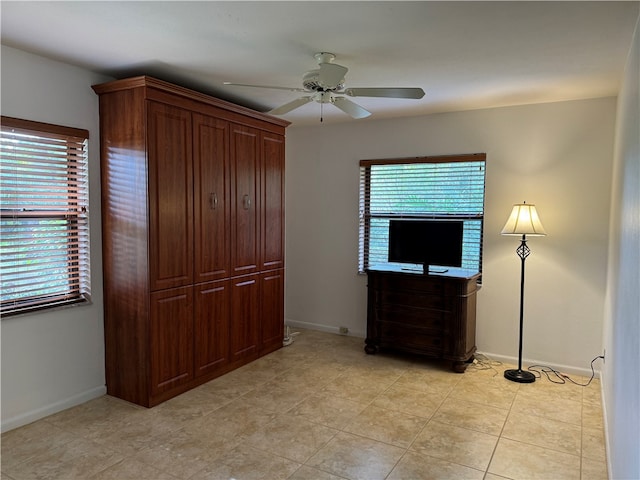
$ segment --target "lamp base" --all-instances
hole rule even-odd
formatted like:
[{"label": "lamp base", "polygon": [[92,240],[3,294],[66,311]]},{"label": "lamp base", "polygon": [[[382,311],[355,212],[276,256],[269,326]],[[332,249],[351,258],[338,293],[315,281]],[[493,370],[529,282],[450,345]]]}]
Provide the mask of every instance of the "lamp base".
[{"label": "lamp base", "polygon": [[519,369],[504,370],[504,377],[509,380],[520,383],[531,383],[535,382],[535,376],[532,372],[523,371]]}]

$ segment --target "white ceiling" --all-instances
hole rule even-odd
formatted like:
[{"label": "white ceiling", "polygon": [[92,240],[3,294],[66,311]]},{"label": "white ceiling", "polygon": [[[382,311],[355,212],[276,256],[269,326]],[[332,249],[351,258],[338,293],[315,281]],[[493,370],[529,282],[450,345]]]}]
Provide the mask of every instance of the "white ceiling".
[{"label": "white ceiling", "polygon": [[[422,87],[427,95],[421,100],[357,98],[351,99],[374,113],[369,119],[420,115],[430,113],[617,95],[638,12],[638,2],[585,1],[497,2],[399,2],[318,2],[242,2],[195,2],[1,1],[1,43],[121,78],[143,73],[190,87],[264,112],[299,97],[301,93],[222,85],[227,82],[301,87],[302,73],[318,67],[312,55],[322,50],[336,54],[336,62],[349,68],[346,78],[347,87]],[[320,104],[310,103],[283,116],[295,126],[319,124]],[[355,121],[336,108],[326,104],[323,110],[324,122]]]}]

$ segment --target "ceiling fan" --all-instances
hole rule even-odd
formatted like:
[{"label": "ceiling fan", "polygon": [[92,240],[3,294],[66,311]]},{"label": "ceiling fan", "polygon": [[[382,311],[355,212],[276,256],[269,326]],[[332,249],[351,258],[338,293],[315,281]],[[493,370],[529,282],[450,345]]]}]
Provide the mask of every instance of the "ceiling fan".
[{"label": "ceiling fan", "polygon": [[425,94],[422,88],[405,88],[391,87],[355,88],[345,87],[345,78],[348,68],[334,63],[335,55],[327,52],[319,52],[314,55],[320,68],[306,72],[303,76],[302,82],[303,88],[241,84],[229,82],[224,82],[225,85],[276,89],[305,93],[306,95],[273,109],[267,113],[278,115],[282,115],[313,101],[323,104],[332,104],[355,119],[368,117],[372,113],[345,97],[375,97],[417,99],[422,98]]}]

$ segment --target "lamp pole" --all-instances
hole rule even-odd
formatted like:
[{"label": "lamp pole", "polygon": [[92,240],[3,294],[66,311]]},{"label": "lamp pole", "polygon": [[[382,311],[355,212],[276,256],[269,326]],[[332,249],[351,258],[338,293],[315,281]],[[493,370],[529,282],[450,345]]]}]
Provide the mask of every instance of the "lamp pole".
[{"label": "lamp pole", "polygon": [[520,383],[531,383],[535,381],[535,375],[530,372],[522,370],[523,331],[524,309],[524,293],[525,271],[525,261],[530,253],[530,250],[526,243],[526,235],[523,233],[520,246],[515,250],[521,259],[521,270],[520,293],[519,341],[518,358],[518,369],[516,370],[511,369],[504,372],[505,378]]},{"label": "lamp pole", "polygon": [[507,222],[501,233],[503,235],[521,235],[521,243],[516,251],[521,260],[520,299],[519,336],[518,359],[518,368],[505,370],[504,377],[512,381],[520,383],[531,383],[535,381],[535,375],[530,372],[522,370],[523,335],[524,311],[524,293],[525,271],[525,261],[531,252],[527,244],[526,235],[542,236],[546,234],[539,219],[534,205],[525,203],[515,205]]}]

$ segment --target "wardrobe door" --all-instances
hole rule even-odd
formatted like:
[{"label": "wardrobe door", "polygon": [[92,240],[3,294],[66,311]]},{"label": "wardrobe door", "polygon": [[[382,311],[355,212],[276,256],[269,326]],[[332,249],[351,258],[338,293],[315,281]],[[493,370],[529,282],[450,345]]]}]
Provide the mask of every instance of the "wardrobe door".
[{"label": "wardrobe door", "polygon": [[200,376],[214,372],[228,363],[229,357],[229,324],[230,284],[228,280],[219,281],[206,283],[195,287],[195,302],[194,321],[195,331],[194,335],[195,357],[195,375]]},{"label": "wardrobe door", "polygon": [[284,333],[284,269],[280,269],[261,274],[261,284],[260,329],[261,337],[260,348],[261,354],[269,353],[281,347],[283,343]]},{"label": "wardrobe door", "polygon": [[259,170],[259,131],[253,128],[232,124],[230,135],[231,193],[231,272],[232,276],[254,273],[259,270],[260,260],[260,223]]},{"label": "wardrobe door", "polygon": [[231,288],[230,342],[231,348],[231,360],[235,361],[257,355],[259,347],[260,333],[259,329],[260,315],[259,306],[260,292],[259,275],[251,275],[232,279]]},{"label": "wardrobe door", "polygon": [[283,136],[264,132],[261,136],[261,194],[262,202],[261,206],[262,218],[261,226],[262,232],[262,270],[284,268],[284,180],[285,144]]},{"label": "wardrobe door", "polygon": [[193,114],[194,195],[195,265],[195,283],[229,277],[230,243],[230,204],[229,199],[230,177],[229,152],[229,122],[197,114]]},{"label": "wardrobe door", "polygon": [[181,287],[152,293],[150,297],[150,371],[151,397],[186,383],[193,378],[193,287]]},{"label": "wardrobe door", "polygon": [[147,129],[149,194],[149,253],[150,287],[152,291],[191,284],[193,279],[193,179],[191,113],[180,108],[148,100],[147,107],[148,131]]}]

